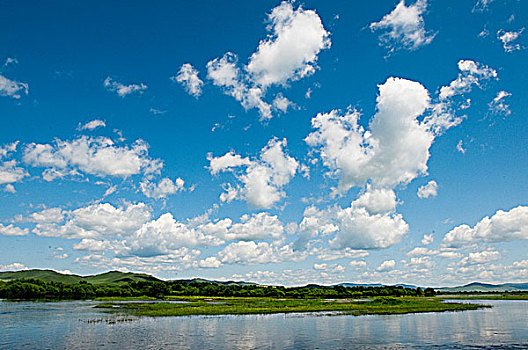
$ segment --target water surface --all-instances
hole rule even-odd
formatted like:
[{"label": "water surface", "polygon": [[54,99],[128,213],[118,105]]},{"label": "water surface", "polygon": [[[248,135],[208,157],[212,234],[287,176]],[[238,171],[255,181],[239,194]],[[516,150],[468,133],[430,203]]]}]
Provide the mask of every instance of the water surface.
[{"label": "water surface", "polygon": [[93,308],[96,303],[88,301],[42,303],[38,302],[0,302],[0,349],[91,349],[95,348],[114,349],[283,349],[444,349],[524,349],[528,348],[528,301],[479,301],[495,307],[472,311],[395,315],[354,316],[349,315],[293,314],[220,316],[189,316],[185,317],[137,318],[115,313],[109,314]]}]

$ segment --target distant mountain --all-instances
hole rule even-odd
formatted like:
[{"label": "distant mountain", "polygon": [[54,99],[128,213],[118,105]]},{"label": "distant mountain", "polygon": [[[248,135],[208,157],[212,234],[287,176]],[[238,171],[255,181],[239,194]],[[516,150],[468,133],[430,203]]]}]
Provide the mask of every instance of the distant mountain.
[{"label": "distant mountain", "polygon": [[251,285],[259,285],[256,283],[240,281],[222,281],[210,280],[199,278],[195,278],[193,279],[188,279],[176,280],[179,282],[183,282],[192,283],[190,282],[199,283],[209,283],[227,285],[225,286],[236,285],[242,286]]},{"label": "distant mountain", "polygon": [[345,283],[341,283],[337,285],[348,287],[356,287],[360,286],[363,287],[381,287],[385,286],[396,287],[400,287],[400,286],[404,288],[416,289],[418,287],[414,285],[405,284],[385,285],[377,283],[378,284],[365,284]]},{"label": "distant mountain", "polygon": [[157,278],[147,274],[131,273],[132,272],[127,273],[116,271],[112,271],[96,275],[88,276],[70,275],[64,274],[51,270],[42,270],[34,269],[32,270],[28,270],[9,272],[0,272],[0,280],[4,281],[18,279],[37,279],[51,282],[49,281],[68,283],[76,283],[83,281],[94,284],[113,284],[126,283],[132,281],[161,281]]},{"label": "distant mountain", "polygon": [[435,289],[439,292],[495,292],[518,291],[528,291],[528,283],[516,283],[494,284],[490,284],[475,282],[466,285],[454,287],[445,287]]}]

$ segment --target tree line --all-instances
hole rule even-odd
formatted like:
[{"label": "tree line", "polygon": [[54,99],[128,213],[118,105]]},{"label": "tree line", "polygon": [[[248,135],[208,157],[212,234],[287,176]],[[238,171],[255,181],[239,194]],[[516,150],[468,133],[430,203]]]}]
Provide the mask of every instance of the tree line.
[{"label": "tree line", "polygon": [[35,279],[18,279],[4,282],[0,281],[0,299],[43,299],[74,300],[91,299],[101,297],[139,297],[143,296],[161,298],[168,296],[238,297],[262,297],[307,299],[312,298],[358,298],[380,296],[435,296],[435,291],[431,288],[404,288],[400,286],[382,286],[378,287],[362,286],[347,287],[339,285],[333,286],[326,286],[310,285],[302,287],[267,286],[248,284],[230,284],[226,285],[217,283],[186,281],[132,281],[122,284],[91,284],[85,281],[73,284],[58,282],[51,282]]}]

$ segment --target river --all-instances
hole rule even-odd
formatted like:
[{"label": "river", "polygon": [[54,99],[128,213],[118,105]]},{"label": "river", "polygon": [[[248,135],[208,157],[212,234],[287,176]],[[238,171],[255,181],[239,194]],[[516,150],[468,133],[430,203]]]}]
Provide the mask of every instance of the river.
[{"label": "river", "polygon": [[93,308],[96,302],[86,301],[64,302],[12,302],[0,301],[0,349],[200,349],[416,349],[528,349],[528,301],[477,301],[494,307],[472,311],[394,315],[356,316],[345,315],[291,314],[226,316],[193,316],[183,317],[139,318],[116,314],[109,314]]}]

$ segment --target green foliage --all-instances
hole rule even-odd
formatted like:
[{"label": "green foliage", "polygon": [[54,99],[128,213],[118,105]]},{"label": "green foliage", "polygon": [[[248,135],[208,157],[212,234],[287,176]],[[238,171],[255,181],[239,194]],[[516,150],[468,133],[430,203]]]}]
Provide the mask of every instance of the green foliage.
[{"label": "green foliage", "polygon": [[[394,297],[434,295],[434,289],[426,289],[427,294],[419,288],[415,289],[389,286],[377,287],[366,287],[362,286],[348,287],[339,285],[331,287],[313,285],[301,287],[265,286],[253,284],[225,284],[202,281],[163,281],[131,280],[126,283],[93,284],[84,279],[74,283],[66,283],[54,281],[45,281],[37,279],[18,279],[4,282],[0,281],[0,298],[11,299],[90,299],[98,297],[133,297],[146,296],[160,299],[169,296],[198,296],[221,297],[246,297],[255,298],[260,297],[298,299],[326,299],[349,298],[366,298],[379,296]],[[111,280],[115,280],[115,276],[106,276]]]},{"label": "green foliage", "polygon": [[100,304],[96,307],[114,310],[118,309],[138,316],[171,316],[259,314],[303,312],[336,312],[354,315],[381,314],[395,314],[473,310],[488,306],[465,303],[444,303],[439,299],[432,299],[416,297],[380,297],[373,300],[366,300],[356,301],[348,299],[292,299],[258,298],[254,297],[246,298],[235,297],[217,298],[213,301],[209,298],[197,297],[180,297],[178,303],[173,303],[161,301],[156,303],[110,303]]}]

